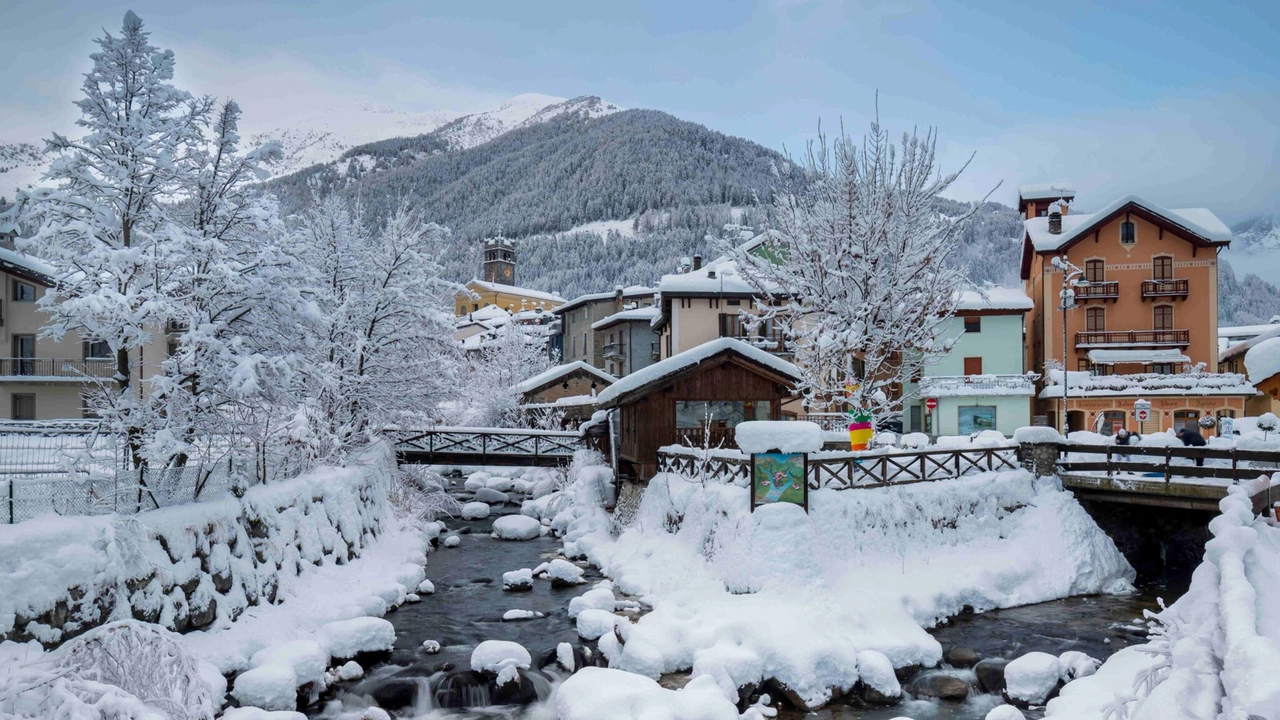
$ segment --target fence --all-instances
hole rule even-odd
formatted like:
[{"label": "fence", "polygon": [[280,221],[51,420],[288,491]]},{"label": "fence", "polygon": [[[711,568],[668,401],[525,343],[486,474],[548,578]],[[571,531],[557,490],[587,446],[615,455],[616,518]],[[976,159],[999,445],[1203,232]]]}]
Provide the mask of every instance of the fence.
[{"label": "fence", "polygon": [[[810,489],[858,489],[957,478],[976,473],[1019,468],[1015,445],[991,447],[878,453],[843,453],[827,452],[809,455],[807,480]],[[745,485],[750,479],[750,456],[732,451],[715,450],[709,451],[669,447],[658,451],[658,470],[716,481]]]},{"label": "fence", "polygon": [[1229,480],[1233,484],[1252,479],[1280,467],[1280,453],[1272,451],[1242,450],[1231,448],[1118,446],[1112,445],[1086,445],[1069,443],[1059,445],[1060,458],[1057,466],[1065,473],[1103,473],[1109,478],[1127,475],[1150,478],[1162,478],[1166,484],[1181,478]]},{"label": "fence", "polygon": [[96,422],[0,422],[0,523],[17,523],[47,512],[71,516],[137,512],[207,499],[231,487],[235,479],[252,477],[242,454],[227,446],[215,447],[204,458],[194,459],[184,467],[141,470],[130,468],[127,439],[121,434],[104,431]]}]

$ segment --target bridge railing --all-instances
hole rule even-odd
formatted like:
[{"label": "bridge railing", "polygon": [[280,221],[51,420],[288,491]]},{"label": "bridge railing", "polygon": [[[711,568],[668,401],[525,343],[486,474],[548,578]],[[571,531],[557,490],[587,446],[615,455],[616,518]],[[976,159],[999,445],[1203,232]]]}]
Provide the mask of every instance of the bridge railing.
[{"label": "bridge railing", "polygon": [[418,452],[445,455],[507,455],[530,456],[558,456],[571,457],[575,451],[583,447],[583,436],[580,432],[524,429],[454,427],[438,427],[428,430],[403,433],[396,441],[397,451]]},{"label": "bridge railing", "polygon": [[[822,452],[809,455],[807,480],[810,489],[861,489],[957,478],[983,472],[1018,469],[1017,445],[898,452],[856,453]],[[668,446],[658,452],[658,471],[676,473],[689,477],[745,485],[750,479],[751,456],[734,451],[698,449]]]},{"label": "bridge railing", "polygon": [[1200,447],[1164,447],[1093,445],[1063,443],[1058,445],[1059,455],[1058,468],[1065,473],[1104,473],[1109,479],[1119,475],[1135,475],[1153,479],[1161,478],[1167,483],[1180,479],[1209,479],[1228,480],[1235,484],[1273,471],[1280,466],[1280,453],[1269,451]]}]

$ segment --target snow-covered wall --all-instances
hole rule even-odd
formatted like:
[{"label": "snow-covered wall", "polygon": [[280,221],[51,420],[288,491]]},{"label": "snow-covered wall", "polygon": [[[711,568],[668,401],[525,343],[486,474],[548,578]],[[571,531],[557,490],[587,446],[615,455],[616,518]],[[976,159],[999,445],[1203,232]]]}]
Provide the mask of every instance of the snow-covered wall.
[{"label": "snow-covered wall", "polygon": [[132,617],[182,632],[228,623],[252,604],[271,603],[309,565],[342,564],[358,555],[382,529],[394,459],[386,446],[374,447],[349,467],[320,467],[292,480],[251,488],[241,497],[168,508],[132,516],[64,517],[49,515],[0,529],[0,640],[59,642],[107,621]]}]

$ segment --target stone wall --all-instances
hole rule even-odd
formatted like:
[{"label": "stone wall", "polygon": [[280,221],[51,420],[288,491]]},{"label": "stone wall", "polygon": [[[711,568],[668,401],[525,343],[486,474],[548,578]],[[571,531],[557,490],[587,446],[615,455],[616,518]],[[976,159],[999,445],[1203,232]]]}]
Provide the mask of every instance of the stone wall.
[{"label": "stone wall", "polygon": [[47,645],[58,643],[105,622],[130,617],[159,624],[181,633],[231,621],[251,605],[276,602],[277,595],[309,565],[343,564],[355,557],[378,535],[387,512],[387,497],[394,460],[385,447],[379,447],[351,466],[320,468],[292,480],[251,488],[241,497],[167,508],[133,516],[71,517],[48,516],[0,529],[0,640],[38,640]]}]

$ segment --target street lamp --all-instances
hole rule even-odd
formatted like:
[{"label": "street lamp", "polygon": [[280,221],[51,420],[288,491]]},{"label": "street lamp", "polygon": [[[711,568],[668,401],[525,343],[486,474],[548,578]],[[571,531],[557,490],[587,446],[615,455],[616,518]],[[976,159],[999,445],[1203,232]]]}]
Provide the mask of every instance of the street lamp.
[{"label": "street lamp", "polygon": [[1077,308],[1074,287],[1089,287],[1089,282],[1081,277],[1085,273],[1082,269],[1068,261],[1065,256],[1056,256],[1051,259],[1052,266],[1062,271],[1063,275],[1059,309],[1061,309],[1063,369],[1063,388],[1060,403],[1060,431],[1065,435],[1067,431],[1067,396],[1069,389],[1069,373],[1066,323],[1068,310]]}]

